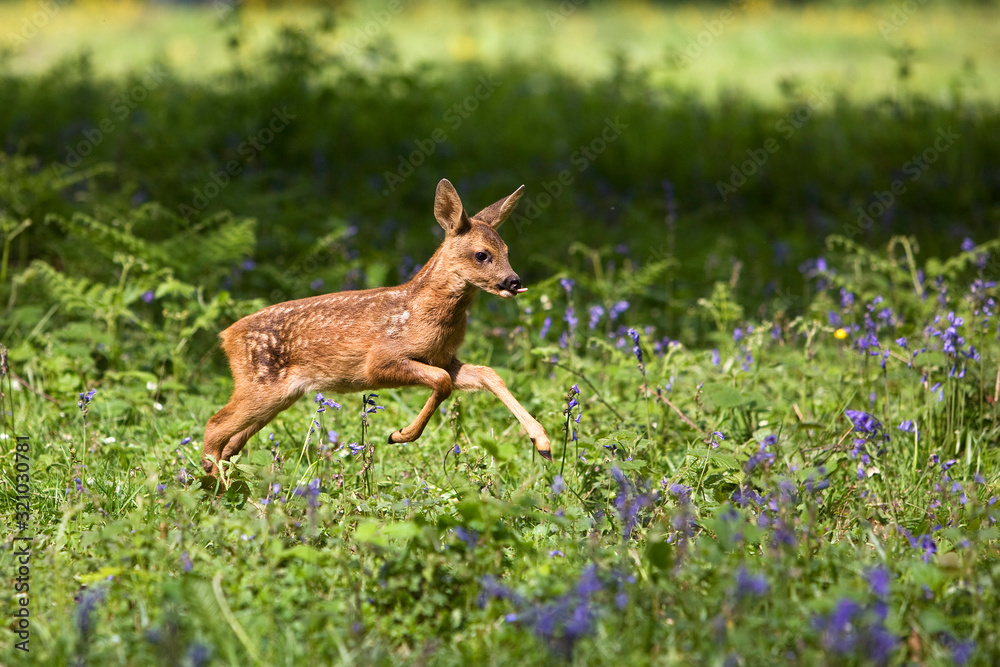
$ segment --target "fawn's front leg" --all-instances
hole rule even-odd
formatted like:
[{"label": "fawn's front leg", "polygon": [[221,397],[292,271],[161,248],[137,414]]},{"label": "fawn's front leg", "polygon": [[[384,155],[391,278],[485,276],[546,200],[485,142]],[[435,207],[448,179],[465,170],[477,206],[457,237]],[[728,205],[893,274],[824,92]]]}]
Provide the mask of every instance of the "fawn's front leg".
[{"label": "fawn's front leg", "polygon": [[416,418],[411,424],[390,434],[388,440],[389,444],[411,442],[419,438],[430,418],[441,404],[452,392],[452,379],[447,370],[410,359],[404,359],[383,367],[376,372],[378,381],[389,386],[410,386],[417,385],[430,387],[433,392]]},{"label": "fawn's front leg", "polygon": [[455,358],[448,368],[454,388],[461,390],[473,390],[487,389],[499,398],[523,426],[539,454],[547,460],[551,460],[551,447],[549,439],[542,425],[529,414],[510,392],[501,378],[492,368],[466,364]]}]

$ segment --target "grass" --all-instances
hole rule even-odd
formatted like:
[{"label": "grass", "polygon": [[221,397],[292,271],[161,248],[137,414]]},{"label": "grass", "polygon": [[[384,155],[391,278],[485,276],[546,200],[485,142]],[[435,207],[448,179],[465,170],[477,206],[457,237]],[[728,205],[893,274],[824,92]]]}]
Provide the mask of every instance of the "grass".
[{"label": "grass", "polygon": [[[0,644],[3,664],[642,664],[994,664],[998,658],[998,326],[1000,117],[993,98],[937,97],[923,69],[880,96],[860,97],[846,84],[820,103],[808,91],[824,77],[809,75],[771,100],[752,91],[717,97],[705,88],[679,95],[633,61],[587,74],[478,56],[411,67],[377,51],[361,61],[333,59],[351,24],[330,27],[302,12],[303,30],[273,30],[273,42],[227,50],[224,29],[203,40],[197,77],[176,61],[149,72],[139,56],[120,74],[100,61],[72,57],[25,69],[23,58],[0,66],[0,240],[0,349],[3,353],[0,491],[8,527],[0,605],[11,615],[28,600],[30,653],[19,651],[16,618]],[[197,476],[204,423],[226,400],[232,385],[216,342],[217,331],[269,302],[405,280],[436,246],[431,193],[441,176],[451,177],[470,209],[527,185],[518,210],[500,231],[528,291],[512,303],[478,296],[460,358],[494,367],[553,439],[554,462],[542,461],[503,405],[489,394],[454,394],[417,443],[387,446],[385,436],[413,419],[428,394],[414,387],[363,395],[310,396],[277,417],[227,470],[229,491],[205,490]],[[973,24],[987,9],[958,11],[954,25]],[[391,27],[420,26],[423,4]],[[512,9],[477,5],[466,16],[495,16]],[[575,31],[607,9],[574,13]],[[969,43],[955,38],[937,48],[958,53]],[[621,13],[648,17],[661,16],[643,5]],[[935,158],[913,173],[914,155]],[[16,554],[31,536],[29,563]],[[865,15],[840,8],[824,16]]]}]

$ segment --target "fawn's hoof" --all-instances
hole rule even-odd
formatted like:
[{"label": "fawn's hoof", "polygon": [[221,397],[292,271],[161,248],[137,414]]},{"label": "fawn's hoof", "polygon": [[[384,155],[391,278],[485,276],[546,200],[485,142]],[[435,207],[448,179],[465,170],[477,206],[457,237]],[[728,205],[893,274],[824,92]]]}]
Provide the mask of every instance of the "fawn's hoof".
[{"label": "fawn's hoof", "polygon": [[550,462],[552,459],[552,455],[550,449],[550,444],[547,438],[540,444],[536,438],[531,438],[531,441],[535,447],[539,455]]}]

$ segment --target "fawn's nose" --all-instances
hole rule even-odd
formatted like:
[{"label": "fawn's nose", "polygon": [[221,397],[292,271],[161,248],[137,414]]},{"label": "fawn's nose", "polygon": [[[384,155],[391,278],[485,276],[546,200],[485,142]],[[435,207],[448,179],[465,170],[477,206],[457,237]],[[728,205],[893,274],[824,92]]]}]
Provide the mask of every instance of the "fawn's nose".
[{"label": "fawn's nose", "polygon": [[519,277],[516,275],[510,275],[502,284],[502,288],[505,290],[515,294],[522,288],[522,284]]}]

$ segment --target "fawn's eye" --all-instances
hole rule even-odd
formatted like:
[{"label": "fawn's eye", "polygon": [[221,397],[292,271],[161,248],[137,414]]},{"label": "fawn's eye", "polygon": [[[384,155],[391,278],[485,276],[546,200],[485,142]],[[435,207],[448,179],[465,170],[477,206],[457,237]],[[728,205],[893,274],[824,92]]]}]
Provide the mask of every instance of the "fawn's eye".
[{"label": "fawn's eye", "polygon": [[482,251],[475,252],[475,259],[480,262],[485,262],[489,256],[486,252]]}]

